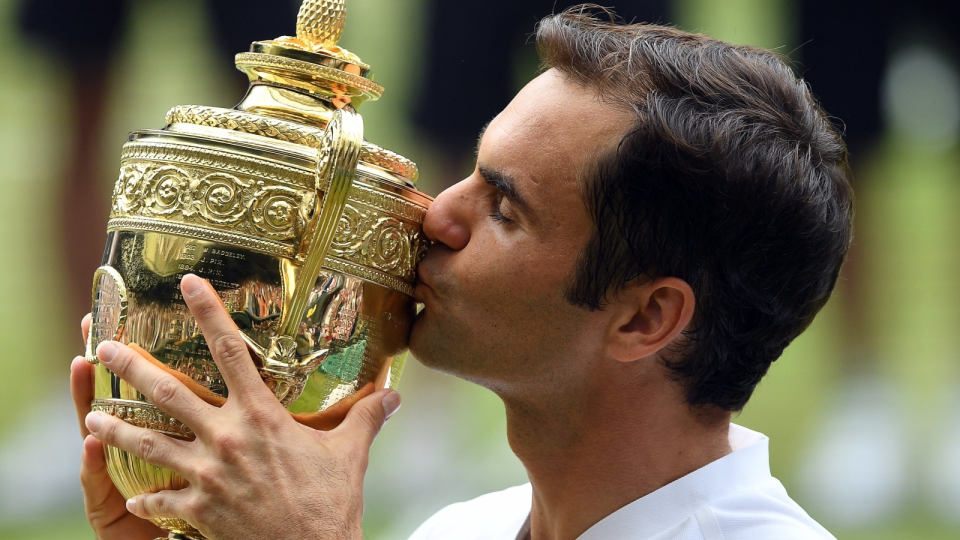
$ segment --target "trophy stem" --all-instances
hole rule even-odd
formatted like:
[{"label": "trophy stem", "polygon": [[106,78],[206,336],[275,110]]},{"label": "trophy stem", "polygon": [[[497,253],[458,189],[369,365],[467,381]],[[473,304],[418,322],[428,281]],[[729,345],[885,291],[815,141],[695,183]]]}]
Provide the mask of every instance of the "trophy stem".
[{"label": "trophy stem", "polygon": [[190,536],[178,533],[171,532],[166,538],[158,538],[155,540],[206,540],[203,536]]}]

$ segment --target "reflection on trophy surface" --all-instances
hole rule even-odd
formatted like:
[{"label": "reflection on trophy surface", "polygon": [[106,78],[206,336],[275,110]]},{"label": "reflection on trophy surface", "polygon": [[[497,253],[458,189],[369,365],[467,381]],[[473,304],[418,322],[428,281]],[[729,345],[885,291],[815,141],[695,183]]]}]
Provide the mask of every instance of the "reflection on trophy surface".
[{"label": "reflection on trophy surface", "polygon": [[[179,281],[187,272],[203,277],[217,290],[255,356],[264,381],[299,422],[322,430],[336,426],[356,399],[383,387],[395,387],[402,371],[409,330],[416,308],[412,295],[416,264],[427,246],[420,227],[431,198],[416,190],[417,168],[411,161],[363,140],[363,121],[355,109],[365,100],[379,98],[384,89],[371,80],[370,67],[338,45],[346,14],[343,0],[305,0],[296,25],[297,36],[253,43],[250,52],[237,55],[236,64],[251,80],[250,92],[234,110],[185,105],[169,111],[165,130],[134,132],[123,148],[102,266],[94,276],[93,318],[86,358],[96,365],[96,345],[108,339],[136,345],[146,358],[168,369],[206,401],[219,406],[229,396],[199,328],[179,294]],[[190,430],[146,401],[137,390],[98,364],[93,409],[178,438],[192,439]],[[110,446],[106,449],[110,475],[124,497],[187,486],[181,477]],[[203,538],[183,520],[158,519],[157,524],[171,531],[171,538]]]}]

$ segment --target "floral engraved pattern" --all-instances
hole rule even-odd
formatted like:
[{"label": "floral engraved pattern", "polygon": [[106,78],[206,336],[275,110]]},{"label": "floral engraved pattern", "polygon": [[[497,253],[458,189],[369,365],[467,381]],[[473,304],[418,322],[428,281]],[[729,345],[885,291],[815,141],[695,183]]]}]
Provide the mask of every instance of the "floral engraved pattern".
[{"label": "floral engraved pattern", "polygon": [[339,223],[336,235],[331,246],[331,254],[350,262],[368,266],[411,283],[415,278],[415,267],[426,251],[427,243],[418,226],[397,219],[378,210],[351,203],[347,205]]},{"label": "floral engraved pattern", "polygon": [[273,240],[292,240],[302,233],[317,197],[309,191],[280,186],[270,186],[263,181],[245,180],[231,174],[167,165],[134,162],[124,164],[115,191],[112,218],[127,217],[152,217],[231,229],[241,233],[262,235]]},{"label": "floral engraved pattern", "polygon": [[174,167],[162,167],[152,172],[145,179],[144,186],[146,194],[143,204],[150,212],[156,215],[168,215],[174,213],[184,204],[189,201],[184,199],[189,195],[189,177],[180,170]]},{"label": "floral engraved pattern", "polygon": [[255,199],[251,207],[251,218],[258,231],[266,237],[277,240],[290,240],[301,233],[307,218],[311,213],[315,205],[316,196],[312,193],[299,191],[283,187],[271,187],[263,190],[263,194]]}]

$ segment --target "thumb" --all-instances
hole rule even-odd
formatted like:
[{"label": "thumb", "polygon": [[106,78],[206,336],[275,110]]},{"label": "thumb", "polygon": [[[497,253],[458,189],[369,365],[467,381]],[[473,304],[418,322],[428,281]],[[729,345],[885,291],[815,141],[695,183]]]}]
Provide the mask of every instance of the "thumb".
[{"label": "thumb", "polygon": [[394,390],[381,390],[359,401],[350,409],[343,423],[332,432],[361,439],[366,448],[370,446],[384,424],[400,408],[401,402],[400,395]]}]

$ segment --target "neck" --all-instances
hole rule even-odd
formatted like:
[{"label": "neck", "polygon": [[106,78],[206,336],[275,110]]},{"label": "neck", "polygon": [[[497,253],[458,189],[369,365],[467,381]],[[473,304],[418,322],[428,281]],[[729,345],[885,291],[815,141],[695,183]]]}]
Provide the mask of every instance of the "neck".
[{"label": "neck", "polygon": [[660,373],[655,377],[639,373],[635,365],[616,363],[601,381],[591,388],[579,383],[571,392],[548,392],[534,396],[503,397],[506,406],[509,444],[525,466],[533,487],[533,503],[531,515],[531,540],[574,540],[593,525],[622,507],[730,453],[728,434],[730,415],[724,411],[705,414],[687,406],[676,386]]}]

